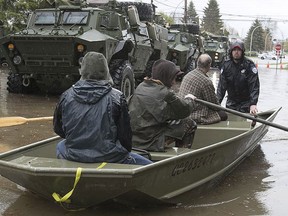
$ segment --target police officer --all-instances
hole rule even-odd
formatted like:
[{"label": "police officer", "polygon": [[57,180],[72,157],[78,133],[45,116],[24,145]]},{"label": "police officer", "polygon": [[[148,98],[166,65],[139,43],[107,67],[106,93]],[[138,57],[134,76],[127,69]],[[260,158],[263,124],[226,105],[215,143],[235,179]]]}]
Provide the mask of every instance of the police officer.
[{"label": "police officer", "polygon": [[238,40],[231,44],[229,52],[230,59],[225,61],[221,69],[221,73],[218,86],[217,93],[218,99],[221,104],[227,90],[228,95],[226,107],[231,109],[246,113],[250,113],[254,115],[258,112],[257,108],[257,104],[259,95],[260,84],[259,82],[258,71],[255,65],[252,61],[245,57],[245,52],[244,43]]}]

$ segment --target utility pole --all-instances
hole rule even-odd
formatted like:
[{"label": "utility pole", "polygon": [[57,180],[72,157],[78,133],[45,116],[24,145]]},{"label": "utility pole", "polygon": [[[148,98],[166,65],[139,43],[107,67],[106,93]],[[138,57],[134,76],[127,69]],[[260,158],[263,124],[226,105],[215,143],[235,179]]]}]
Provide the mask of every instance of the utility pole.
[{"label": "utility pole", "polygon": [[[264,48],[265,46],[264,50],[266,53],[267,49],[267,42],[268,44],[267,40],[269,35],[271,38],[271,33],[269,32],[266,34]],[[270,42],[271,44],[271,39]]]},{"label": "utility pole", "polygon": [[184,23],[187,23],[187,0],[185,0],[184,3]]},{"label": "utility pole", "polygon": [[252,44],[253,38],[253,34],[256,29],[262,26],[256,26],[253,30],[251,34],[250,43],[250,57],[251,55]]}]

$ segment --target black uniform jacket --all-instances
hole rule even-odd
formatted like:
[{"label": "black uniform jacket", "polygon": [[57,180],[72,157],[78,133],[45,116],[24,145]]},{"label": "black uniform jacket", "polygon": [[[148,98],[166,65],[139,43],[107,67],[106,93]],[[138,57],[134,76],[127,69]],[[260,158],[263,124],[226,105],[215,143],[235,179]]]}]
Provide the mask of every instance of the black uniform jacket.
[{"label": "black uniform jacket", "polygon": [[222,67],[217,91],[217,95],[220,103],[221,103],[225,95],[227,90],[228,95],[226,107],[232,109],[242,112],[250,112],[250,105],[257,105],[259,94],[260,86],[258,74],[258,71],[254,63],[250,60],[244,57],[242,61],[238,63],[236,63],[232,60],[225,61]]}]

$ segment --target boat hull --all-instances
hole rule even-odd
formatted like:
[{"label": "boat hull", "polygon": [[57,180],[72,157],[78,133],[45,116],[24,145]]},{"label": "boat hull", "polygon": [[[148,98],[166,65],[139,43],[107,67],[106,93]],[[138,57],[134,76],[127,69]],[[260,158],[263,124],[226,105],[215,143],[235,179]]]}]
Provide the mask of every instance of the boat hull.
[{"label": "boat hull", "polygon": [[[248,156],[252,153],[268,130],[268,125],[257,123],[255,127],[251,129],[251,122],[239,117],[230,115],[228,121],[210,125],[199,126],[191,149],[171,147],[167,148],[166,152],[151,152],[151,156],[154,163],[146,166],[103,163],[81,163],[57,159],[55,155],[56,146],[60,139],[59,136],[35,143],[4,153],[0,155],[0,174],[4,177],[51,201],[56,201],[52,194],[57,193],[60,199],[68,193],[72,191],[69,197],[57,202],[68,208],[79,208],[93,206],[112,200],[135,205],[146,203],[160,204],[165,203],[177,203],[177,196],[189,191],[196,197],[212,186],[235,168]],[[272,122],[280,109],[275,109],[261,114],[265,120]],[[80,180],[75,184],[76,176]],[[81,174],[76,174],[81,168]]]}]

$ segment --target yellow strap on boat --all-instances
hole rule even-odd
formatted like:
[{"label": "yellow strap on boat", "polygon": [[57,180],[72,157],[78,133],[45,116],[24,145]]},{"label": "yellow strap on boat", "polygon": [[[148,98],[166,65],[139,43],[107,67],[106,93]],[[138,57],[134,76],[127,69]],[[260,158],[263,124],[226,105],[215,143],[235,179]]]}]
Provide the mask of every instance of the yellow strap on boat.
[{"label": "yellow strap on boat", "polygon": [[[67,194],[62,197],[58,194],[55,191],[52,195],[56,202],[60,202],[60,203],[64,202],[67,203],[71,203],[71,200],[69,200],[70,196],[72,195],[77,184],[80,179],[81,175],[82,169],[81,167],[78,167],[76,173],[74,184],[72,190],[67,193]],[[108,162],[103,162],[95,169],[100,169],[104,167],[107,163]]]},{"label": "yellow strap on boat", "polygon": [[100,169],[104,167],[107,163],[108,162],[103,162],[95,169]]},{"label": "yellow strap on boat", "polygon": [[56,202],[60,202],[60,203],[62,202],[69,203],[72,201],[70,200],[69,199],[71,195],[72,195],[77,184],[80,179],[81,174],[82,170],[82,168],[80,167],[78,167],[76,173],[74,184],[72,190],[67,193],[67,194],[62,197],[58,194],[54,192],[52,195]]}]

